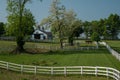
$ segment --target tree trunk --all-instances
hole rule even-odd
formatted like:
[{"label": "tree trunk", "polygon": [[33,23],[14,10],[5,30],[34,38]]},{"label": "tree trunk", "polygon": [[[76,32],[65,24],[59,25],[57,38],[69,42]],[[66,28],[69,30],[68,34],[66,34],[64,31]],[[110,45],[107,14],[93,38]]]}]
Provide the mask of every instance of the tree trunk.
[{"label": "tree trunk", "polygon": [[63,49],[63,41],[64,40],[60,39],[60,48]]},{"label": "tree trunk", "polygon": [[16,52],[17,53],[21,53],[25,51],[23,46],[24,46],[25,43],[24,38],[25,37],[20,36],[16,38],[17,45]]},{"label": "tree trunk", "polygon": [[75,45],[73,43],[73,37],[69,37],[68,40],[70,46],[71,46]]},{"label": "tree trunk", "polygon": [[22,15],[24,7],[24,2],[23,5],[21,0],[19,0],[19,8],[20,6],[19,11],[20,11],[19,14],[19,28],[18,35],[16,37],[17,46],[16,51],[18,53],[24,52],[24,48],[23,47],[25,43],[23,34],[22,29],[22,19],[23,15]]}]

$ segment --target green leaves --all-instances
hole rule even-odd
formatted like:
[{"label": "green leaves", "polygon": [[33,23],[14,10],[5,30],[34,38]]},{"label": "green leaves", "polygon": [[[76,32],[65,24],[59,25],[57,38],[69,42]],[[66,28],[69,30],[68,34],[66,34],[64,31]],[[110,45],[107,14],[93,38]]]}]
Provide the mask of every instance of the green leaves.
[{"label": "green leaves", "polygon": [[24,37],[25,39],[26,35],[28,35],[32,34],[33,30],[34,30],[33,27],[33,26],[35,23],[34,17],[30,11],[31,10],[26,9],[25,6],[27,3],[31,1],[32,0],[8,0],[7,2],[8,4],[7,9],[9,14],[8,17],[7,29],[8,35],[11,35],[16,37],[17,47],[15,51],[15,53],[24,51],[23,45],[25,44]]},{"label": "green leaves", "polygon": [[112,38],[112,39],[116,39],[117,37],[117,35],[120,29],[120,16],[116,14],[111,14],[108,18],[106,23],[107,27],[108,31],[109,30],[108,34],[110,34]]},{"label": "green leaves", "polygon": [[91,37],[92,40],[98,42],[100,41],[100,37],[98,33],[97,32],[93,32],[92,36]]},{"label": "green leaves", "polygon": [[[22,23],[21,27],[22,33],[22,34],[27,35],[31,35],[33,33],[34,29],[33,30],[33,25],[35,25],[35,21],[34,17],[30,11],[31,10],[28,10],[26,9],[23,14]],[[12,14],[8,16],[8,20],[7,27],[8,25],[7,30],[7,34],[10,35],[17,36],[17,34],[19,34],[18,30],[19,32],[19,15],[13,14]]]}]

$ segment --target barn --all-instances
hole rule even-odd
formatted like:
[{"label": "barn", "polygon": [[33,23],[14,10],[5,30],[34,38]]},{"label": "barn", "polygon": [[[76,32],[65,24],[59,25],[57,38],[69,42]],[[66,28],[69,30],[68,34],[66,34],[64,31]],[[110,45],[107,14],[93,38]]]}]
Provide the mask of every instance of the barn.
[{"label": "barn", "polygon": [[51,40],[52,38],[52,33],[48,31],[41,30],[37,29],[37,31],[36,29],[32,35],[32,40],[36,40],[34,39],[41,40]]}]

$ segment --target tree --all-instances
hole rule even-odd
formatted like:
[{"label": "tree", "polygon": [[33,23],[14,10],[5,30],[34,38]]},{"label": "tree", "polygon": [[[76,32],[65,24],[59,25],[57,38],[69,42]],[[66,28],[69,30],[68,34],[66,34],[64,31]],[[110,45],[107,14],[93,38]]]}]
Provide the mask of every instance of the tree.
[{"label": "tree", "polygon": [[[16,37],[17,47],[15,51],[17,52],[21,52],[20,53],[24,51],[24,48],[23,47],[25,43],[25,40],[24,39],[27,34],[26,33],[26,28],[31,29],[27,27],[30,27],[34,25],[34,20],[32,15],[30,11],[25,8],[25,5],[32,0],[7,0],[8,5],[7,6],[7,10],[9,15],[8,18],[8,26],[10,29],[9,33],[10,33]],[[29,22],[28,20],[29,18]]]},{"label": "tree", "polygon": [[76,13],[72,10],[67,10],[69,11],[65,10],[64,13],[64,21],[63,19],[64,25],[65,27],[64,26],[65,30],[64,28],[64,33],[65,37],[67,37],[69,45],[73,46],[71,45],[73,45],[73,42],[74,38],[73,40],[75,28],[78,26],[75,26],[75,22],[77,21],[76,17]]},{"label": "tree", "polygon": [[63,43],[64,33],[63,29],[64,31],[64,21],[63,23],[64,19],[64,15],[65,7],[62,5],[60,5],[60,1],[58,0],[53,0],[52,4],[51,5],[50,11],[50,15],[42,21],[41,25],[45,25],[46,24],[50,26],[53,34],[57,34],[57,36],[59,39],[60,43],[60,47],[63,48]]},{"label": "tree", "polygon": [[84,31],[86,35],[86,39],[88,39],[88,37],[90,37],[91,32],[92,28],[91,27],[91,23],[87,21],[86,20],[83,24],[84,28]]},{"label": "tree", "polygon": [[106,28],[107,26],[108,33],[112,38],[113,39],[117,39],[117,35],[120,29],[120,16],[119,16],[116,14],[111,14],[108,18],[106,24]]},{"label": "tree", "polygon": [[[30,11],[28,10],[26,10],[23,16],[22,21],[23,19],[22,25],[23,23],[22,28],[23,34],[24,36],[29,35],[31,35],[32,34],[34,30],[33,26],[35,23],[34,17]],[[19,22],[16,20],[20,19],[16,16],[18,15],[9,15],[8,17],[8,21],[6,31],[7,29],[7,35],[13,36],[17,36],[18,34],[18,28]],[[16,35],[16,33],[17,33],[17,34]]]},{"label": "tree", "polygon": [[73,10],[66,10],[64,6],[59,4],[61,3],[57,0],[53,0],[50,10],[50,14],[51,12],[50,16],[42,20],[41,24],[44,25],[50,26],[51,28],[52,33],[59,38],[60,42],[60,45],[62,49],[63,47],[63,40],[64,38],[68,38],[68,41],[70,45],[73,45],[73,37],[77,36],[80,34],[78,33],[82,31],[80,27],[81,25],[81,24],[80,20],[76,19],[76,15]]},{"label": "tree", "polygon": [[92,40],[97,42],[97,49],[98,47],[98,43],[100,40],[100,38],[99,33],[95,32],[93,32],[91,38]]},{"label": "tree", "polygon": [[98,23],[99,32],[97,32],[101,35],[99,36],[103,36],[105,39],[106,33],[106,29],[105,20],[107,19],[100,19]]},{"label": "tree", "polygon": [[0,22],[0,36],[4,34],[5,30],[4,27],[4,23],[2,22]]},{"label": "tree", "polygon": [[[68,32],[70,33],[68,34],[68,41],[71,46],[73,45],[73,40],[74,40],[74,37],[79,37],[80,34],[83,33],[82,22],[81,21],[76,19],[72,24],[70,24],[71,26],[69,26],[69,28],[68,28],[69,29]],[[70,28],[70,29],[69,28]]]}]

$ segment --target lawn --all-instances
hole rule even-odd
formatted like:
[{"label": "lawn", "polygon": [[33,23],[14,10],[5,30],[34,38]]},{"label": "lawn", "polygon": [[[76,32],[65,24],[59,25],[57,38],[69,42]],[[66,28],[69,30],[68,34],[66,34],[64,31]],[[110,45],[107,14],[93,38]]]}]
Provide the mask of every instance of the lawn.
[{"label": "lawn", "polygon": [[33,65],[44,66],[97,66],[112,67],[120,70],[120,62],[107,51],[105,47],[102,48],[98,50],[92,50],[86,51],[88,50],[80,51],[62,51],[50,52],[38,54],[26,54],[24,53],[16,55],[5,53],[1,53],[0,56],[0,60],[16,63],[21,64]]},{"label": "lawn", "polygon": [[[39,42],[26,42],[24,46],[25,49],[31,50],[37,52],[38,50],[38,52],[41,51],[37,49],[40,48],[41,48],[49,50],[51,47],[56,49],[56,48],[60,49],[60,44],[56,42],[43,42],[45,43]],[[9,52],[13,51],[14,48],[15,50],[16,46],[16,42],[12,41],[0,41],[0,52],[3,52],[1,53],[5,52]],[[92,47],[96,46],[94,43],[90,44],[86,44],[85,41],[81,40],[77,41],[79,40],[75,41],[74,40],[75,45],[71,47],[70,45],[69,47],[68,43],[63,43],[68,45],[63,46],[65,47],[63,48],[72,48],[81,47],[82,46],[83,47],[88,46],[86,47],[90,46],[94,46]],[[79,41],[79,45],[77,44]],[[35,50],[36,48],[36,51]]]},{"label": "lawn", "polygon": [[[0,80],[108,80],[107,78],[108,77],[104,77],[100,76],[99,77],[91,76],[83,75],[85,76],[77,75],[67,75],[66,77],[64,76],[56,76],[52,75],[54,76],[48,75],[39,75],[25,74],[20,74],[18,73],[5,70],[1,70],[0,75]],[[109,77],[109,80],[113,80],[114,79],[110,79]]]},{"label": "lawn", "polygon": [[110,40],[108,41],[106,41],[112,48],[120,53],[120,41],[119,40],[115,41],[117,40],[114,41]]},{"label": "lawn", "polygon": [[[95,66],[110,67],[115,68],[119,70],[120,70],[120,63],[116,58],[112,56],[106,48],[102,46],[100,46],[100,49],[96,50],[91,50],[75,51],[52,51],[44,53],[36,54],[29,54],[25,53],[19,54],[10,54],[6,52],[0,52],[0,60],[6,61],[19,64],[31,65],[44,66]],[[58,80],[58,78],[61,78],[61,80],[80,80],[82,77],[82,80],[106,80],[106,78],[100,77],[98,78],[90,76],[88,78],[79,76],[75,77],[77,76],[71,77],[72,76],[66,77],[60,76],[62,77],[56,76],[41,76],[37,75],[39,76],[34,76],[36,77],[41,79],[39,80]],[[1,71],[0,74],[0,80],[2,80],[3,77],[5,77],[4,80],[7,80],[5,76],[7,75],[9,79],[9,80],[13,80],[10,78],[13,78],[12,75],[16,75],[15,78],[17,77],[18,78],[20,77],[23,78],[19,80],[31,80],[35,77],[33,76],[32,74],[33,78],[30,79],[31,75],[22,75],[11,72],[5,71]],[[4,48],[1,45],[6,44],[3,46],[8,46],[8,47],[12,45],[16,45],[15,42],[10,42],[0,41],[1,44],[0,45],[1,48]],[[34,43],[28,43],[26,44],[34,45]],[[42,45],[43,44],[45,45],[45,43],[39,43],[37,43]],[[35,44],[37,44],[36,42]],[[48,43],[47,44],[48,46]]]}]

